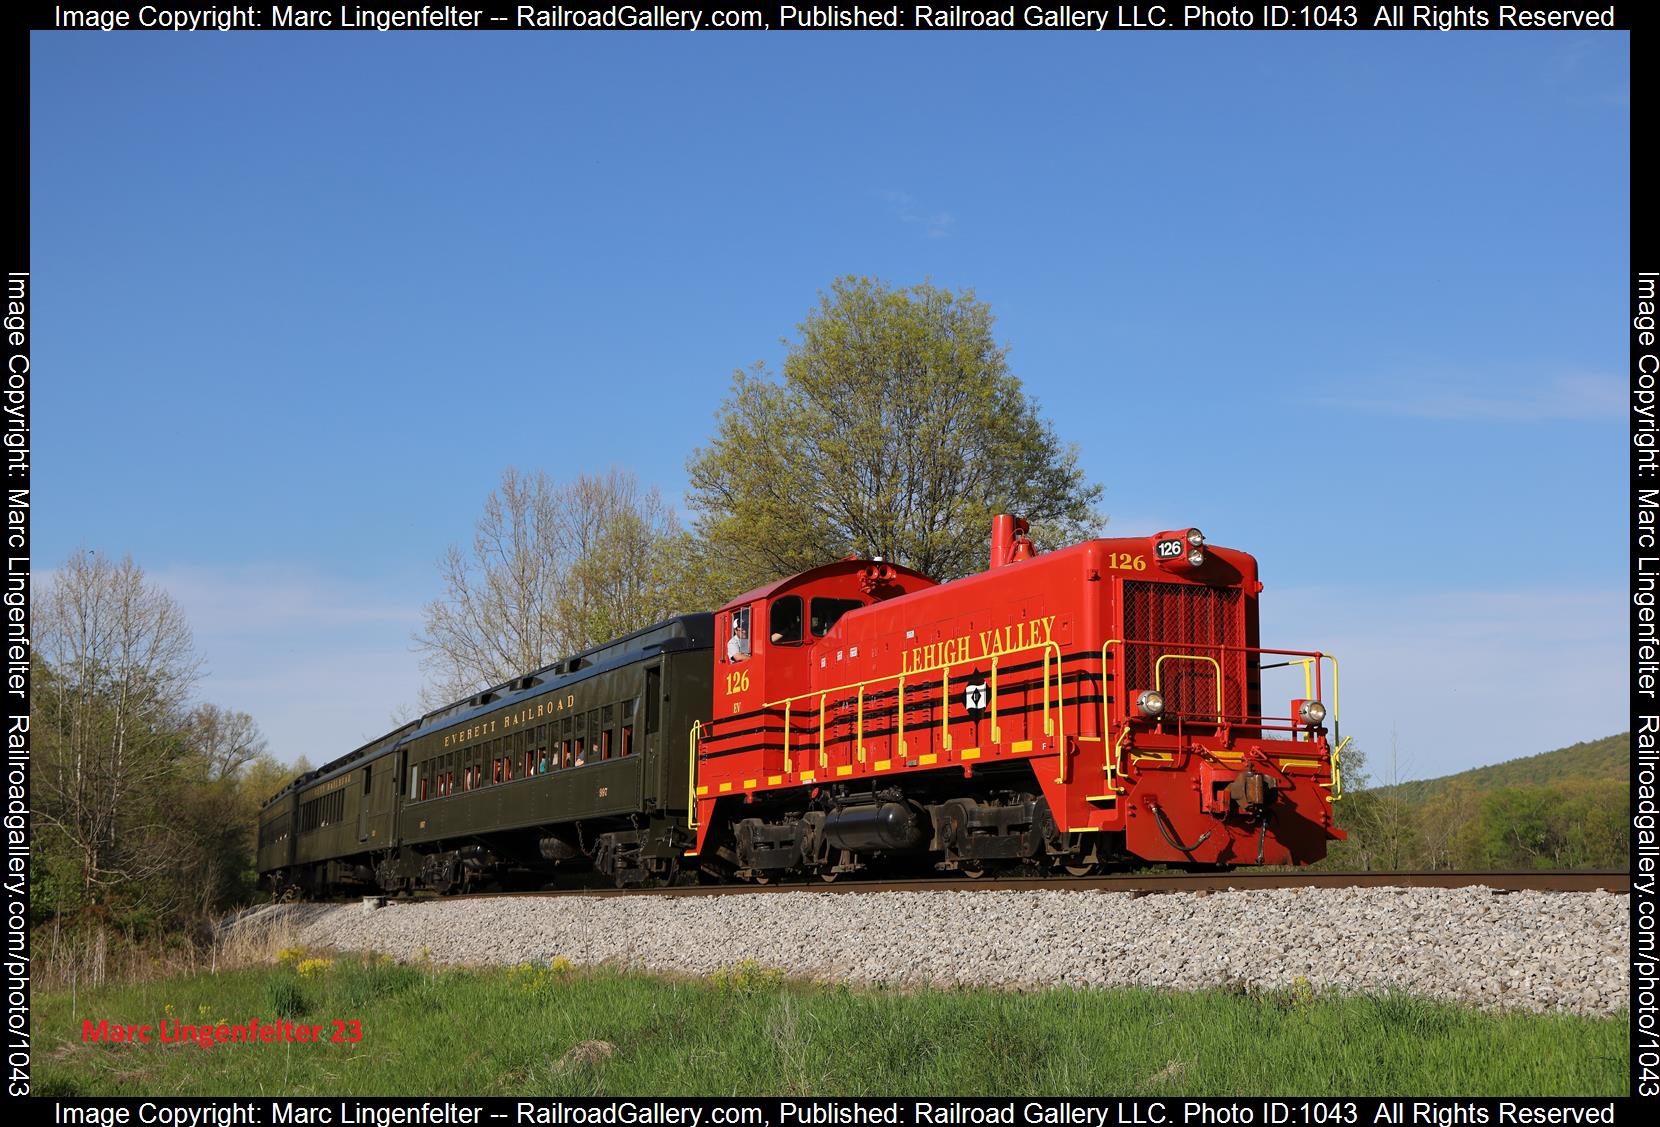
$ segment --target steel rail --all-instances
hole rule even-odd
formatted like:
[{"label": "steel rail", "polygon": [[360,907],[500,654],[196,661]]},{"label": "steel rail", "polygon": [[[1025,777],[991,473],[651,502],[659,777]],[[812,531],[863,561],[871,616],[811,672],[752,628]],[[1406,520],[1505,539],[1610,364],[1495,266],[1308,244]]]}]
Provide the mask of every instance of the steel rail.
[{"label": "steel rail", "polygon": [[[1360,888],[1445,889],[1485,887],[1495,894],[1531,891],[1566,893],[1603,892],[1628,895],[1631,874],[1621,871],[1525,872],[1263,872],[1254,870],[1228,873],[1160,873],[1044,878],[1027,877],[939,878],[826,882],[803,879],[765,884],[689,885],[634,889],[586,888],[516,892],[481,892],[449,897],[422,896],[421,900],[464,899],[522,896],[563,896],[596,897],[641,896],[688,897],[804,892],[851,893],[1023,891],[1101,892],[1140,895],[1177,892],[1212,893],[1233,891]],[[368,899],[396,900],[385,895]]]}]

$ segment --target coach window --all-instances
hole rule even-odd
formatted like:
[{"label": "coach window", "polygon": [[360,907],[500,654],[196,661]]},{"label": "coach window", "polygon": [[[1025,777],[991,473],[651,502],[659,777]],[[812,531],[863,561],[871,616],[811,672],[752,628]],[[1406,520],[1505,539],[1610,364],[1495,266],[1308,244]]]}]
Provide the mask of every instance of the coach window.
[{"label": "coach window", "polygon": [[816,597],[811,600],[811,630],[814,636],[823,637],[845,613],[865,605],[859,600]]},{"label": "coach window", "polygon": [[409,787],[409,794],[414,795],[419,794],[420,767],[418,764],[411,767],[411,781]]},{"label": "coach window", "polygon": [[769,630],[769,640],[775,644],[797,644],[802,641],[803,609],[800,595],[789,595],[774,600],[770,607]]},{"label": "coach window", "polygon": [[626,757],[632,754],[633,720],[638,702],[634,698],[622,703],[622,722],[620,734],[620,756]]}]

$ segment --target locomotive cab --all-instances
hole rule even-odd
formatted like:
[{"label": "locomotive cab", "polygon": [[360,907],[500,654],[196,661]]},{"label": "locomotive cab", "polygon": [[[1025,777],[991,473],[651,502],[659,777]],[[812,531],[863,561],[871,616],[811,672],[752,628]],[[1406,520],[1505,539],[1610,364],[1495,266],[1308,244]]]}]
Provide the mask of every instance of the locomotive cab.
[{"label": "locomotive cab", "polygon": [[916,571],[881,561],[850,557],[742,594],[730,601],[717,613],[715,699],[709,735],[726,742],[747,732],[750,742],[764,744],[764,770],[782,771],[785,753],[781,730],[765,734],[769,724],[776,730],[782,723],[777,704],[810,691],[812,670],[831,659],[822,651],[835,643],[835,628],[846,615],[878,602],[936,585],[934,581]]}]

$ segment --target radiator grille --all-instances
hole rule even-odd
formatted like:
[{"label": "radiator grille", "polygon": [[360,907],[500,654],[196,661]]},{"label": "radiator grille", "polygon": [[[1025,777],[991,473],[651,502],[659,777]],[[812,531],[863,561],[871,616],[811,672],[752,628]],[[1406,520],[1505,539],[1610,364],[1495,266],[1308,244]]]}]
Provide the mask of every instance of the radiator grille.
[{"label": "radiator grille", "polygon": [[[1243,598],[1240,589],[1128,580],[1124,584],[1125,690],[1149,688],[1155,684],[1155,665],[1162,654],[1190,654],[1217,659],[1223,672],[1223,711],[1236,718],[1245,714],[1246,655],[1222,648],[1244,646]],[[1168,712],[1200,717],[1215,715],[1215,671],[1207,662],[1171,660],[1164,663],[1160,681]]]}]

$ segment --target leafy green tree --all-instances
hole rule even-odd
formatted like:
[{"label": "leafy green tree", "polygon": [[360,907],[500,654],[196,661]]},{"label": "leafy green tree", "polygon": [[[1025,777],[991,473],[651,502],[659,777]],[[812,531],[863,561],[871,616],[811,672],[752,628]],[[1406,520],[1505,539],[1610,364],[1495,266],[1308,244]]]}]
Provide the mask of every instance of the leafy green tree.
[{"label": "leafy green tree", "polygon": [[688,462],[689,504],[699,515],[695,526],[713,570],[698,578],[710,601],[855,551],[883,556],[945,580],[983,569],[992,516],[1010,511],[1029,520],[1040,547],[1053,547],[1095,534],[1103,522],[1096,508],[1102,488],[1086,481],[1074,448],[1062,442],[1008,366],[1008,348],[994,340],[992,311],[970,291],[955,292],[925,284],[899,290],[862,276],[838,279],[804,320],[775,381],[761,364],[735,374],[730,395],[718,411],[716,433]]}]

